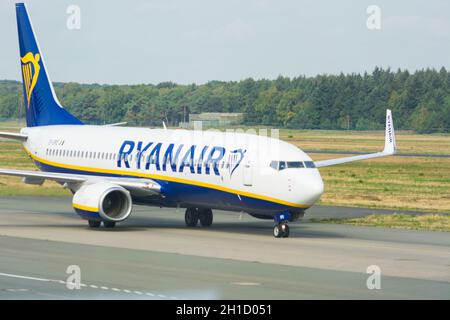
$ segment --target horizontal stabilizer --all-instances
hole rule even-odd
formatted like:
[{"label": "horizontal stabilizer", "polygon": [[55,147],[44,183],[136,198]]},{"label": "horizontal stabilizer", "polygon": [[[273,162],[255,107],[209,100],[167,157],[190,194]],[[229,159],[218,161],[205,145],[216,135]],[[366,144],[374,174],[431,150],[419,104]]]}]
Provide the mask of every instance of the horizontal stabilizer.
[{"label": "horizontal stabilizer", "polygon": [[127,124],[127,122],[119,122],[117,123],[106,124],[102,126],[108,127],[119,126],[123,126]]},{"label": "horizontal stabilizer", "polygon": [[13,139],[21,141],[26,141],[28,137],[26,134],[17,133],[9,132],[0,132],[0,138],[4,138]]}]

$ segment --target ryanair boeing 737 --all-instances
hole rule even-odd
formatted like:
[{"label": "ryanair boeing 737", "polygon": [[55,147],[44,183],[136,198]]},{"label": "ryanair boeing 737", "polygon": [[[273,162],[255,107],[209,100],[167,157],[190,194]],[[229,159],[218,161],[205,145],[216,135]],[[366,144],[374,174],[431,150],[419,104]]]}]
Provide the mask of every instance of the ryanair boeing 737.
[{"label": "ryanair boeing 737", "polygon": [[393,123],[390,110],[386,114],[385,146],[383,152],[315,162],[304,152],[295,146],[269,137],[239,133],[217,132],[203,132],[184,130],[135,128],[110,125],[102,126],[86,125],[63,108],[57,99],[28,15],[25,4],[19,2],[16,6],[24,100],[27,127],[17,133],[1,132],[0,137],[19,140],[40,171],[0,169],[0,174],[23,177],[25,183],[41,185],[45,180],[54,180],[73,192],[72,206],[77,214],[88,221],[90,228],[104,227],[111,228],[131,215],[133,204],[185,208],[185,221],[187,226],[193,227],[200,223],[205,228],[213,223],[212,209],[245,212],[257,218],[275,220],[274,237],[289,237],[288,222],[299,219],[320,197],[324,189],[318,168],[359,160],[393,155],[396,149]]}]

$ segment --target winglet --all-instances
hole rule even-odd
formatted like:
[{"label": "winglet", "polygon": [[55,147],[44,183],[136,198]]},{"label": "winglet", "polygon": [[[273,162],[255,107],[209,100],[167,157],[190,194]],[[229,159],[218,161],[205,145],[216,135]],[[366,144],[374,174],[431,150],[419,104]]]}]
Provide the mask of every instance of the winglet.
[{"label": "winglet", "polygon": [[163,126],[164,130],[167,130],[167,127],[164,121],[162,121]]},{"label": "winglet", "polygon": [[387,109],[386,114],[385,144],[384,150],[382,152],[378,152],[369,154],[365,154],[354,156],[318,161],[314,162],[317,168],[323,167],[346,163],[356,161],[374,158],[389,156],[396,154],[396,146],[394,128],[391,110]]},{"label": "winglet", "polygon": [[396,145],[394,128],[391,110],[387,108],[386,113],[386,117],[385,138],[385,146],[383,152],[383,153],[390,154],[395,154],[396,152]]}]

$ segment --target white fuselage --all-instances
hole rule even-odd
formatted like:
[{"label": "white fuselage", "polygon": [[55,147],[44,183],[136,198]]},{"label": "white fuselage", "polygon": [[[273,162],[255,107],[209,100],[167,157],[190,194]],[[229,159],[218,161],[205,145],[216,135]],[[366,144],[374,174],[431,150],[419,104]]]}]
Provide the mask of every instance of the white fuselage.
[{"label": "white fuselage", "polygon": [[199,131],[79,125],[56,125],[24,128],[21,132],[29,136],[24,145],[30,155],[43,171],[53,171],[124,177],[138,177],[152,179],[162,185],[162,192],[167,201],[175,205],[194,205],[267,214],[272,214],[280,210],[291,210],[308,208],[318,200],[323,192],[323,184],[319,171],[315,168],[305,168],[305,163],[312,163],[311,158],[297,147],[279,140],[263,136],[241,133]]}]

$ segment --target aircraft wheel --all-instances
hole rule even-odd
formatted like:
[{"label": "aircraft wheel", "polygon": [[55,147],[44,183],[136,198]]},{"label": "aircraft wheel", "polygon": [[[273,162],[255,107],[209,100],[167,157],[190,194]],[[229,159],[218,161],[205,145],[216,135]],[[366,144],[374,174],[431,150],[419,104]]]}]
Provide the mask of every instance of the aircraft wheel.
[{"label": "aircraft wheel", "polygon": [[188,227],[193,227],[197,226],[199,219],[199,214],[197,209],[195,208],[187,208],[185,214],[185,222]]},{"label": "aircraft wheel", "polygon": [[105,228],[114,228],[116,224],[116,222],[112,221],[113,222],[109,221],[104,221],[103,224]]},{"label": "aircraft wheel", "polygon": [[283,237],[282,236],[282,232],[281,227],[280,225],[275,225],[273,229],[273,233],[274,237],[279,238]]},{"label": "aircraft wheel", "polygon": [[211,209],[199,209],[199,216],[200,224],[204,227],[209,227],[212,225],[213,219],[213,214]]},{"label": "aircraft wheel", "polygon": [[288,224],[283,224],[281,226],[282,232],[282,234],[283,232],[282,237],[285,238],[289,237],[290,231]]},{"label": "aircraft wheel", "polygon": [[282,223],[275,226],[274,225],[273,233],[274,237],[279,238],[285,238],[289,237],[290,232],[288,224],[284,223]]},{"label": "aircraft wheel", "polygon": [[101,224],[101,221],[93,220],[88,220],[88,224],[90,228],[99,228]]}]

